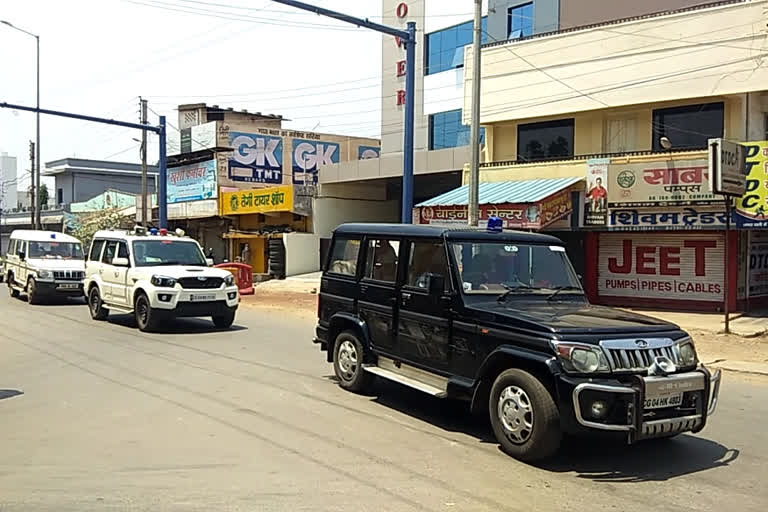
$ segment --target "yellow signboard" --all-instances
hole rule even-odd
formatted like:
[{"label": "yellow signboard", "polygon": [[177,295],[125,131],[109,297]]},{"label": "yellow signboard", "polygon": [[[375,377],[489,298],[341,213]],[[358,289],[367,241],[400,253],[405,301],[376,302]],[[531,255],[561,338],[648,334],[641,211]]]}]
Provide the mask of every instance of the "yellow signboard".
[{"label": "yellow signboard", "polygon": [[736,211],[735,219],[738,227],[747,228],[768,228],[768,141],[742,143],[745,148],[747,167],[747,189],[744,195],[736,200]]},{"label": "yellow signboard", "polygon": [[243,190],[235,192],[225,192],[220,194],[220,209],[221,215],[241,215],[257,213],[278,212],[285,212],[292,211],[293,205],[293,188],[291,185],[274,187]]}]

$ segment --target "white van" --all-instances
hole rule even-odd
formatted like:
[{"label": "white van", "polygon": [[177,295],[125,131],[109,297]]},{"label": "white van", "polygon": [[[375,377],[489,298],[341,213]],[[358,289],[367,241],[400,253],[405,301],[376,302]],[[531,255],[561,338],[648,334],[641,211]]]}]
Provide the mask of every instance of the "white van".
[{"label": "white van", "polygon": [[25,293],[29,303],[34,304],[55,296],[66,297],[83,297],[83,282],[85,275],[85,265],[82,244],[77,238],[61,233],[45,231],[17,230],[12,232],[7,250],[4,274],[11,296],[18,297],[21,293]]}]

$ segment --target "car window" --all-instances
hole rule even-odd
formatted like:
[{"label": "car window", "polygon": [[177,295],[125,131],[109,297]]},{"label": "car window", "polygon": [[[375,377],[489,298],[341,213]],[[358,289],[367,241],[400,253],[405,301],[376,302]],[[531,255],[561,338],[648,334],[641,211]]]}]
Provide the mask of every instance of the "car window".
[{"label": "car window", "polygon": [[117,256],[117,257],[122,258],[128,259],[129,257],[128,249],[127,247],[127,243],[123,241],[122,241],[118,243]]},{"label": "car window", "polygon": [[331,253],[330,264],[328,268],[329,272],[345,275],[356,275],[358,257],[360,250],[361,241],[350,239],[335,239]]},{"label": "car window", "polygon": [[17,242],[14,238],[13,240],[11,240],[8,250],[8,254],[15,254],[16,252],[16,248]]},{"label": "car window", "polygon": [[155,237],[135,241],[131,243],[136,267],[167,265],[207,266],[206,260],[199,245],[193,241],[187,240],[180,240],[169,237]]},{"label": "car window", "polygon": [[112,264],[112,261],[115,256],[117,249],[118,242],[114,241],[108,241],[102,257],[102,262],[108,264]]},{"label": "car window", "polygon": [[367,244],[365,273],[364,277],[375,280],[389,282],[395,282],[397,275],[397,267],[400,242],[393,240],[369,239]]},{"label": "car window", "polygon": [[18,240],[20,241],[17,241],[16,249],[16,253],[25,252],[25,244],[23,240]]},{"label": "car window", "polygon": [[94,261],[99,261],[105,241],[103,240],[94,240],[92,243],[91,249],[89,253],[89,260]]},{"label": "car window", "polygon": [[444,276],[446,292],[448,290],[450,281],[448,267],[445,253],[445,249],[442,243],[438,241],[426,241],[424,242],[413,242],[410,244],[407,285],[413,287],[426,289],[428,285],[427,275],[432,274],[438,274]]},{"label": "car window", "polygon": [[62,242],[55,240],[49,241],[29,241],[27,255],[31,258],[54,259],[64,259],[68,260],[75,259],[83,259],[82,245],[78,242]]}]

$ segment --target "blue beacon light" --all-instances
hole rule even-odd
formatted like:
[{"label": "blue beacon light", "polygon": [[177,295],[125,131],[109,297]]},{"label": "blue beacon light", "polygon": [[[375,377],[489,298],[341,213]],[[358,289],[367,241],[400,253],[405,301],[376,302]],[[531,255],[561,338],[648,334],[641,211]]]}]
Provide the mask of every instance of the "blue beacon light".
[{"label": "blue beacon light", "polygon": [[503,228],[503,220],[496,216],[492,216],[488,218],[487,231],[493,233],[501,233]]}]

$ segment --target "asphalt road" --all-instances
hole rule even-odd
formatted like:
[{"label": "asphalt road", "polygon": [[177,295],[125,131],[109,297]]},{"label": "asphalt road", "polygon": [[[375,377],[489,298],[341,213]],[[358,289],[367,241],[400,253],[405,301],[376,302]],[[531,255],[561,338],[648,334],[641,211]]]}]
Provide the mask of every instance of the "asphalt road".
[{"label": "asphalt road", "polygon": [[558,458],[538,468],[518,462],[500,452],[485,421],[468,416],[461,405],[441,401],[392,384],[380,384],[372,397],[345,393],[331,380],[332,369],[311,341],[313,321],[275,312],[241,309],[233,331],[215,332],[205,320],[182,321],[171,333],[147,335],[137,331],[128,317],[116,317],[107,322],[93,322],[83,304],[30,306],[2,292],[0,310],[0,511],[79,511],[424,511],[701,510],[765,511],[768,506],[768,399],[768,379],[728,374],[722,388],[720,410],[702,434],[626,447],[618,442],[572,442]]}]

